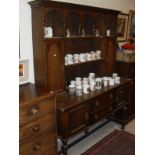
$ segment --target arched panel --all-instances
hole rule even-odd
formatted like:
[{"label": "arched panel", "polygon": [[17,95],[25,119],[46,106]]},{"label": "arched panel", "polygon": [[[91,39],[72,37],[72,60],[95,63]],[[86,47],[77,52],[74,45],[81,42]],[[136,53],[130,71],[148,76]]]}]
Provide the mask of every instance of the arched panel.
[{"label": "arched panel", "polygon": [[51,90],[58,90],[63,89],[64,85],[63,76],[63,69],[62,58],[60,50],[57,44],[51,44],[49,47],[47,58],[48,60],[48,86],[50,89]]}]

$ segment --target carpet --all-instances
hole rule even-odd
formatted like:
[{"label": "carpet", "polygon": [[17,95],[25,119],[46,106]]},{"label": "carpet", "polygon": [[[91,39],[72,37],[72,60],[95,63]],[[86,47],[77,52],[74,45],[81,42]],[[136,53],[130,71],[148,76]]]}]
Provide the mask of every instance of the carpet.
[{"label": "carpet", "polygon": [[135,137],[134,135],[122,130],[122,131],[115,130],[96,144],[90,148],[85,152],[80,155],[135,155]]}]

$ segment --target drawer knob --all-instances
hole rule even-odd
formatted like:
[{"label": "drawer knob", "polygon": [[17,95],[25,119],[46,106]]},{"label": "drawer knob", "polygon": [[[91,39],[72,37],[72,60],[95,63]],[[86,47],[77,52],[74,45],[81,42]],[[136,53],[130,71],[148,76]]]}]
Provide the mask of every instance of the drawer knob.
[{"label": "drawer knob", "polygon": [[129,107],[125,106],[124,105],[123,110],[127,110],[128,108]]},{"label": "drawer knob", "polygon": [[88,120],[88,113],[86,111],[85,116],[86,120]]},{"label": "drawer knob", "polygon": [[37,151],[40,150],[41,146],[40,144],[36,144],[33,148],[35,148],[33,149]]},{"label": "drawer knob", "polygon": [[36,125],[34,126],[33,127],[33,131],[35,131],[36,132],[40,130],[40,125]]},{"label": "drawer knob", "polygon": [[40,110],[36,107],[32,107],[32,109],[30,111],[31,115],[34,115],[38,113],[39,111]]},{"label": "drawer knob", "polygon": [[123,90],[119,93],[122,94],[123,94]]},{"label": "drawer knob", "polygon": [[110,94],[110,99],[114,98],[113,97],[113,94]]},{"label": "drawer knob", "polygon": [[119,102],[119,98],[117,96],[116,101],[117,102]]},{"label": "drawer knob", "polygon": [[97,100],[95,103],[96,107],[100,106],[99,105],[99,102]]},{"label": "drawer knob", "polygon": [[95,114],[94,118],[95,116],[95,120],[97,120],[99,118],[98,115],[99,114]]},{"label": "drawer knob", "polygon": [[109,109],[109,111],[112,111],[112,106],[110,106]]}]

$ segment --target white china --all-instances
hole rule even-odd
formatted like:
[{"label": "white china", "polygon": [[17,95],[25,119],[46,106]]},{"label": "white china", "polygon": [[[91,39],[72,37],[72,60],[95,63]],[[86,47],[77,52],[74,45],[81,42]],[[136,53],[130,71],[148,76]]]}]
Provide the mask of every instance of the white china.
[{"label": "white china", "polygon": [[95,88],[96,82],[93,80],[91,80],[90,83],[90,89],[91,91],[95,91],[96,87]]},{"label": "white china", "polygon": [[44,36],[45,38],[49,38],[53,37],[53,32],[52,27],[44,27]]},{"label": "white china", "polygon": [[82,94],[82,86],[77,86],[76,89],[76,95],[78,96],[82,96],[83,92]]},{"label": "white china", "polygon": [[69,85],[69,93],[71,94],[75,94],[75,89],[76,91],[75,85]]},{"label": "white china", "polygon": [[116,77],[115,78],[115,83],[118,84],[120,83],[120,77],[118,76]]},{"label": "white china", "polygon": [[96,89],[101,89],[102,87],[102,78],[96,78]]},{"label": "white china", "polygon": [[111,34],[110,35],[111,31],[109,30],[107,30],[107,36],[110,36]]},{"label": "white china", "polygon": [[89,90],[90,86],[91,85],[85,84],[83,86],[83,93],[85,94],[89,94]]},{"label": "white china", "polygon": [[113,73],[112,76],[114,78],[118,76],[118,74],[117,73]]},{"label": "white china", "polygon": [[112,86],[115,84],[115,81],[112,77],[109,81],[109,85]]}]

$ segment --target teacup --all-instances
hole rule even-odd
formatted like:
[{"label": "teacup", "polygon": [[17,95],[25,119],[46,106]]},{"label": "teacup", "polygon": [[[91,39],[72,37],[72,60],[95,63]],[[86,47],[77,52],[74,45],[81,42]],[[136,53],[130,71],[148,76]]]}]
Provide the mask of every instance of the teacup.
[{"label": "teacup", "polygon": [[85,54],[84,53],[80,53],[80,54],[79,58],[80,62],[85,62],[86,61]]},{"label": "teacup", "polygon": [[89,94],[89,90],[90,86],[91,85],[85,84],[83,86],[83,93],[85,94]]},{"label": "teacup", "polygon": [[95,88],[96,82],[93,80],[91,80],[90,83],[90,89],[91,91],[95,91],[96,87]]},{"label": "teacup", "polygon": [[90,53],[86,53],[86,59],[87,61],[91,61],[92,59],[92,57]]},{"label": "teacup", "polygon": [[44,37],[47,38],[53,37],[53,32],[52,27],[44,27]]},{"label": "teacup", "polygon": [[74,63],[79,63],[79,54],[74,54],[74,58],[72,59],[74,59]]},{"label": "teacup", "polygon": [[116,77],[115,78],[115,83],[118,84],[120,83],[120,77],[118,76]]},{"label": "teacup", "polygon": [[103,83],[104,87],[108,86],[108,80],[104,80]]},{"label": "teacup", "polygon": [[101,89],[102,87],[102,78],[96,78],[96,89]]},{"label": "teacup", "polygon": [[75,80],[71,80],[70,83],[70,85],[74,85],[75,87],[76,81]]},{"label": "teacup", "polygon": [[69,93],[71,94],[75,94],[75,89],[76,91],[75,85],[69,85]]},{"label": "teacup", "polygon": [[78,96],[82,96],[82,86],[76,86],[76,95]]},{"label": "teacup", "polygon": [[101,59],[101,52],[102,51],[98,50],[96,52],[96,59]]},{"label": "teacup", "polygon": [[112,86],[115,84],[115,81],[112,77],[109,81],[109,85]]},{"label": "teacup", "polygon": [[93,51],[91,51],[91,56],[92,60],[96,60],[96,53]]},{"label": "teacup", "polygon": [[112,76],[114,78],[118,76],[118,74],[117,73],[113,73]]},{"label": "teacup", "polygon": [[111,31],[109,30],[107,30],[107,36],[110,36],[111,34],[110,35]]}]

